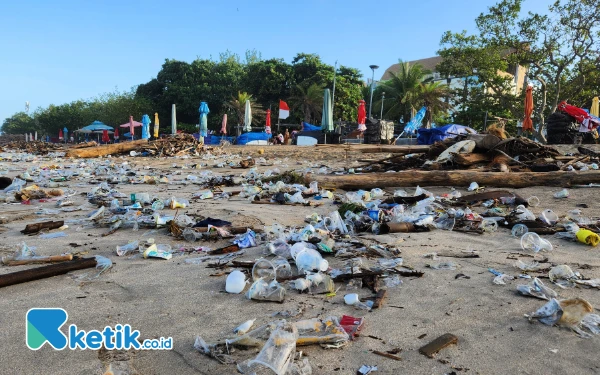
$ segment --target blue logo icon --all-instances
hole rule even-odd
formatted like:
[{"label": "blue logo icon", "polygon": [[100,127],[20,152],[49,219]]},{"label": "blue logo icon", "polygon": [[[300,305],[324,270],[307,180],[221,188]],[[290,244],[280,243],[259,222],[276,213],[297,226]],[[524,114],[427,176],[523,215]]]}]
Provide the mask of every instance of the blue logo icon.
[{"label": "blue logo icon", "polygon": [[67,347],[68,341],[67,336],[59,330],[66,322],[68,318],[68,314],[64,309],[58,308],[32,308],[27,312],[26,319],[26,343],[29,349],[34,350],[39,350],[47,341],[55,350],[61,350]]}]

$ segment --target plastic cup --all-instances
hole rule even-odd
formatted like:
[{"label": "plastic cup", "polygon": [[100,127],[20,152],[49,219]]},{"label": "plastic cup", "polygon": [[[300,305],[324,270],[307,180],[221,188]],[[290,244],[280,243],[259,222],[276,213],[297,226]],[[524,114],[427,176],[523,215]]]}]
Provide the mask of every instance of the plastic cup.
[{"label": "plastic cup", "polygon": [[528,228],[526,225],[522,224],[515,224],[512,229],[511,232],[512,236],[517,237],[521,237],[526,233],[528,233]]},{"label": "plastic cup", "polygon": [[535,196],[532,196],[527,199],[528,206],[535,207],[539,206],[540,202],[539,198]]}]

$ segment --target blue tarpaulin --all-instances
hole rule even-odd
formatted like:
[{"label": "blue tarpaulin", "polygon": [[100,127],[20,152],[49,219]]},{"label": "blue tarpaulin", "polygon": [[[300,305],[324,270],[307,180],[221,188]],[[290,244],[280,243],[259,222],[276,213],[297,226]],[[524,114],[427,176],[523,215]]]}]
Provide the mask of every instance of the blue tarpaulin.
[{"label": "blue tarpaulin", "polygon": [[254,132],[249,132],[243,134],[238,137],[237,136],[236,144],[240,145],[244,145],[251,141],[262,140],[266,141],[270,139],[272,135],[271,134]]},{"label": "blue tarpaulin", "polygon": [[304,122],[302,122],[302,130],[305,131],[319,131],[323,129],[319,126],[317,126]]},{"label": "blue tarpaulin", "polygon": [[233,143],[234,139],[234,137],[230,136],[210,135],[207,137],[205,137],[205,144],[212,145],[219,145],[222,140],[231,143]]},{"label": "blue tarpaulin", "polygon": [[476,134],[477,132],[473,129],[466,126],[454,124],[449,124],[438,128],[424,129],[419,129],[418,132],[417,143],[420,145],[430,145],[448,138],[452,138],[456,136],[462,134]]}]

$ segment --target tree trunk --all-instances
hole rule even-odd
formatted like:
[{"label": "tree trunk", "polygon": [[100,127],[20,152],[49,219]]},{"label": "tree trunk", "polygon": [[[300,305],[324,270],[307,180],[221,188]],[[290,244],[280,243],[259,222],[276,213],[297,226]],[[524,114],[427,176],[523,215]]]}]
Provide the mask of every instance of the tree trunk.
[{"label": "tree trunk", "polygon": [[135,141],[112,144],[80,149],[71,149],[66,152],[66,157],[91,158],[110,155],[115,155],[128,152],[136,149],[141,146],[148,144],[148,141],[144,139]]},{"label": "tree trunk", "polygon": [[373,173],[353,175],[334,176],[330,175],[315,175],[310,173],[305,176],[306,182],[316,181],[325,188],[354,189],[363,189],[416,186],[469,186],[471,182],[477,182],[480,186],[495,187],[506,187],[519,188],[535,186],[548,186],[569,187],[573,185],[580,185],[594,183],[600,183],[600,171],[572,172],[517,172],[513,173],[466,171],[420,171],[413,170],[393,173]]}]

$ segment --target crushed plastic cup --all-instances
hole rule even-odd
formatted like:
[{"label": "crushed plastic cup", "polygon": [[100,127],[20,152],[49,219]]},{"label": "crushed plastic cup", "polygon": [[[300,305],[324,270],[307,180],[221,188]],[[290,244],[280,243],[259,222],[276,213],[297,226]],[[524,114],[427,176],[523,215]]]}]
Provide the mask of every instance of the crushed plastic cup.
[{"label": "crushed plastic cup", "polygon": [[517,286],[517,290],[520,294],[546,300],[550,300],[557,297],[557,293],[550,288],[544,285],[542,281],[537,278],[533,278],[529,284]]},{"label": "crushed plastic cup", "polygon": [[430,264],[429,267],[433,269],[440,270],[456,270],[457,266],[454,262],[439,262],[441,263]]},{"label": "crushed plastic cup", "polygon": [[329,267],[328,261],[322,258],[321,254],[317,251],[313,249],[306,248],[297,253],[295,260],[299,271],[314,271],[312,270],[326,271]]},{"label": "crushed plastic cup", "polygon": [[480,227],[484,232],[488,232],[489,233],[497,231],[498,227],[498,225],[497,221],[492,219],[486,218],[487,219],[483,219],[480,225]]},{"label": "crushed plastic cup", "polygon": [[542,251],[552,251],[553,247],[550,242],[540,237],[537,233],[531,232],[526,232],[521,238],[521,245],[522,249],[528,251],[532,251],[536,253]]},{"label": "crushed plastic cup", "polygon": [[252,276],[253,282],[261,278],[268,282],[275,280],[276,276],[276,270],[272,262],[266,259],[262,258],[257,260],[254,265],[252,269]]},{"label": "crushed plastic cup", "polygon": [[554,198],[560,199],[569,197],[569,191],[565,188],[566,189],[562,189],[562,190],[555,193],[554,194]]},{"label": "crushed plastic cup", "polygon": [[136,240],[129,243],[125,245],[120,246],[116,246],[116,252],[118,256],[124,256],[130,253],[138,250],[139,246],[139,241]]},{"label": "crushed plastic cup", "polygon": [[274,280],[269,283],[263,279],[258,279],[251,286],[245,296],[249,299],[265,301],[283,302],[285,297],[285,289],[278,282]]},{"label": "crushed plastic cup", "polygon": [[192,228],[185,228],[183,231],[183,238],[188,242],[194,242],[202,238],[202,234],[198,232],[197,232]]},{"label": "crushed plastic cup", "polygon": [[536,196],[532,196],[527,199],[528,206],[535,207],[539,206],[540,202],[539,198]]},{"label": "crushed plastic cup", "polygon": [[554,225],[559,220],[558,215],[555,214],[552,210],[548,209],[545,209],[540,215],[539,219],[545,223],[549,225]]},{"label": "crushed plastic cup", "polygon": [[288,277],[292,275],[291,266],[287,259],[285,257],[279,256],[272,260],[273,267],[274,266],[275,267],[276,277],[279,278],[283,278]]},{"label": "crushed plastic cup", "polygon": [[172,197],[168,202],[170,208],[172,209],[185,208],[189,207],[189,203],[187,200],[178,198]]},{"label": "crushed plastic cup", "polygon": [[241,293],[244,289],[246,284],[246,279],[245,274],[238,270],[233,270],[228,276],[226,280],[226,292],[228,293],[237,294]]},{"label": "crushed plastic cup", "polygon": [[309,289],[311,285],[311,281],[308,280],[304,278],[300,278],[293,281],[293,286],[295,290],[302,291],[307,290]]},{"label": "crushed plastic cup", "polygon": [[527,226],[523,224],[515,224],[511,230],[511,232],[512,236],[521,238],[526,232],[527,234],[529,230]]},{"label": "crushed plastic cup", "polygon": [[151,206],[154,211],[160,210],[164,209],[165,206],[163,201],[159,199],[158,199],[154,201]]},{"label": "crushed plastic cup", "polygon": [[479,186],[477,182],[472,182],[469,186],[467,190],[470,191],[474,191],[480,188],[479,187]]}]

